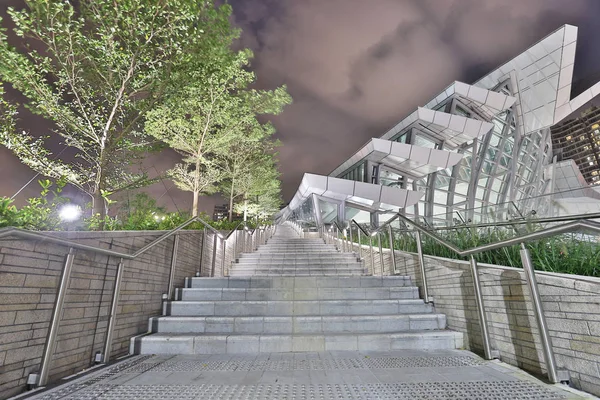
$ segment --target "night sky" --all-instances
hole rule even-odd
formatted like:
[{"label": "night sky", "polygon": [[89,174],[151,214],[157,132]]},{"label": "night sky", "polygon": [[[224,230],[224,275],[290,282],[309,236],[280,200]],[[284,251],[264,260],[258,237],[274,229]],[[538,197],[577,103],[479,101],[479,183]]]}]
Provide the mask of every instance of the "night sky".
[{"label": "night sky", "polygon": [[[258,86],[265,89],[286,83],[294,101],[280,116],[273,119],[283,146],[280,150],[280,170],[283,175],[283,194],[286,202],[292,197],[304,172],[328,174],[372,137],[377,137],[418,107],[424,104],[456,79],[469,83],[486,74],[564,24],[579,26],[578,47],[574,80],[595,76],[600,81],[600,0],[229,0],[234,8],[234,22],[243,29],[242,44],[254,50],[256,56],[252,65],[258,76]],[[10,196],[34,175],[7,150],[0,147],[0,195]],[[165,181],[146,189],[169,208],[189,209],[192,195],[176,190],[171,182]],[[174,155],[168,151],[152,157],[150,161],[160,172],[175,163]],[[49,129],[40,118],[28,120],[26,127],[35,131]],[[206,198],[200,208],[211,212],[216,198]],[[38,188],[33,183],[20,198],[34,195]],[[4,17],[6,4],[17,4],[17,0],[0,0]]]}]

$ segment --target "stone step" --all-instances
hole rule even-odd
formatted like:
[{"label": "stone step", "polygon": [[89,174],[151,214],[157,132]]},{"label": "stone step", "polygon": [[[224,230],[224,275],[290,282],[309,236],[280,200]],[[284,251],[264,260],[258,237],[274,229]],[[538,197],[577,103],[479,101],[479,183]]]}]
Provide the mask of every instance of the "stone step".
[{"label": "stone step", "polygon": [[[286,278],[298,276],[301,277],[316,277],[314,278],[331,277],[340,276],[341,274],[337,272],[318,272],[304,271],[306,272],[290,273],[266,273],[262,272],[258,273],[246,272],[234,273],[230,273],[228,276],[239,278],[240,277],[286,277]],[[351,273],[345,272],[344,275],[352,277],[369,276],[367,272],[363,273],[361,272]]]},{"label": "stone step", "polygon": [[312,262],[334,263],[342,261],[351,262],[357,262],[357,258],[351,254],[337,254],[332,256],[306,255],[295,257],[291,257],[283,255],[269,255],[254,257],[241,256],[238,260],[239,263],[252,262],[289,262],[293,263]]},{"label": "stone step", "polygon": [[336,288],[385,287],[412,286],[411,278],[407,276],[364,276],[358,277],[352,276],[334,276],[325,278],[305,277],[295,277],[274,277],[220,278],[210,278],[198,277],[186,278],[186,282],[185,286],[189,288],[308,288],[327,287]]},{"label": "stone step", "polygon": [[460,349],[464,346],[462,333],[444,330],[438,331],[421,331],[378,333],[321,334],[287,335],[274,335],[270,334],[256,335],[165,334],[156,334],[132,338],[130,348],[131,354],[248,354],[272,352],[276,353],[287,352],[359,351],[382,351],[415,349],[426,350]]},{"label": "stone step", "polygon": [[336,259],[318,258],[290,259],[253,258],[255,259],[245,258],[238,259],[238,262],[235,264],[255,264],[259,263],[276,264],[287,264],[291,265],[300,264],[322,264],[326,265],[345,264],[351,263],[353,264],[362,262],[356,258],[352,257],[347,257],[343,258]]},{"label": "stone step", "polygon": [[268,239],[267,243],[290,243],[294,244],[299,243],[318,243],[323,244],[325,243],[323,239],[321,238],[289,238],[271,237],[273,238]]},{"label": "stone step", "polygon": [[446,317],[441,314],[415,314],[413,315],[391,315],[327,316],[319,316],[259,317],[254,316],[246,317],[158,317],[150,318],[149,325],[149,331],[156,333],[200,333],[223,334],[286,334],[345,333],[360,332],[367,333],[390,332],[405,332],[415,330],[440,330],[446,328]]},{"label": "stone step", "polygon": [[356,263],[354,264],[320,265],[319,264],[307,265],[279,265],[277,264],[269,265],[259,264],[261,265],[244,264],[246,265],[236,264],[232,266],[231,271],[242,272],[254,272],[258,273],[262,272],[291,273],[297,272],[301,273],[310,271],[315,272],[336,272],[342,275],[347,272],[365,271],[365,268],[360,264]]},{"label": "stone step", "polygon": [[329,269],[325,270],[317,269],[313,270],[309,269],[285,270],[271,269],[273,270],[230,270],[228,276],[235,277],[242,277],[251,276],[249,277],[275,275],[286,276],[301,276],[299,277],[315,275],[313,276],[322,276],[326,275],[331,276],[338,276],[342,274],[348,276],[367,276],[368,271],[364,269],[353,269],[355,270],[347,269],[341,270]]},{"label": "stone step", "polygon": [[177,294],[177,300],[195,301],[242,300],[355,300],[372,300],[377,299],[381,300],[392,299],[419,299],[419,292],[417,287],[393,287],[341,288],[315,287],[313,288],[211,288],[200,288],[196,289],[190,288],[178,289]]},{"label": "stone step", "polygon": [[431,305],[425,303],[421,300],[409,300],[397,299],[377,300],[304,300],[282,301],[273,300],[215,301],[170,301],[165,303],[165,315],[174,316],[294,316],[359,315],[410,314],[428,313],[432,311]]},{"label": "stone step", "polygon": [[241,254],[238,260],[290,260],[327,260],[350,259],[356,259],[355,255],[351,253],[340,253],[336,252],[331,254],[311,253],[301,253],[297,254],[281,253],[257,253]]}]

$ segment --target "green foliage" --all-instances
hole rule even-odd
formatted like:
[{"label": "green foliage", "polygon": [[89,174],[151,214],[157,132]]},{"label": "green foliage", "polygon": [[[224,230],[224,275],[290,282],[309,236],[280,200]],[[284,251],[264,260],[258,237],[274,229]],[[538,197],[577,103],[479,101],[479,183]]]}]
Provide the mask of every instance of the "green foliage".
[{"label": "green foliage", "polygon": [[6,197],[0,197],[0,227],[5,227],[12,226],[36,231],[45,230],[60,230],[64,229],[64,224],[59,217],[59,211],[61,206],[68,203],[68,199],[64,198],[61,194],[65,184],[65,180],[58,180],[55,184],[48,180],[38,181],[42,189],[38,197],[29,198],[26,205],[20,208],[20,209],[13,205],[13,200]]},{"label": "green foliage", "polygon": [[13,200],[9,198],[5,197],[0,197],[0,228],[12,226],[18,226],[19,222],[19,212],[16,206],[12,204]]},{"label": "green foliage", "polygon": [[100,0],[79,2],[36,0],[26,0],[24,9],[7,8],[14,25],[14,31],[24,45],[21,49],[9,46],[6,29],[0,29],[0,80],[9,83],[27,99],[24,105],[32,112],[53,122],[55,135],[76,152],[76,162],[66,162],[53,156],[45,144],[46,137],[38,133],[18,132],[16,128],[17,105],[0,99],[0,143],[8,148],[26,165],[43,175],[53,178],[65,177],[66,181],[94,197],[94,210],[101,227],[105,211],[105,200],[108,195],[148,184],[149,180],[143,171],[136,173],[132,165],[139,165],[146,152],[153,147],[153,140],[145,135],[142,122],[146,113],[166,99],[169,88],[186,85],[205,60],[211,60],[213,55],[228,47],[239,33],[229,23],[231,8],[227,5],[216,7],[212,1],[180,0],[130,0],[126,1]]},{"label": "green foliage", "polygon": [[232,187],[230,201],[239,196],[239,192],[235,189],[244,175],[240,170],[252,169],[245,160],[254,155],[258,145],[274,133],[274,128],[269,124],[261,124],[256,117],[260,114],[279,114],[285,105],[290,103],[291,99],[284,86],[272,91],[248,89],[256,78],[248,68],[252,54],[249,50],[235,52],[223,47],[220,52],[215,52],[209,60],[199,65],[186,86],[173,86],[170,99],[147,113],[146,133],[167,144],[182,156],[182,162],[169,171],[168,175],[180,189],[193,193],[192,216],[197,214],[199,194],[213,194],[223,179],[228,183],[219,187]]}]

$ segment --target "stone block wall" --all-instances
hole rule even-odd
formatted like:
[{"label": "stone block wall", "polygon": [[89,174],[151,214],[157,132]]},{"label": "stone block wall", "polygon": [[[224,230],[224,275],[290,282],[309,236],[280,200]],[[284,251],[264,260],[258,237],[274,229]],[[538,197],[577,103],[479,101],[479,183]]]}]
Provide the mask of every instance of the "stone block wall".
[{"label": "stone block wall", "polygon": [[[600,278],[537,271],[536,275],[558,368],[570,371],[572,386],[600,397]],[[480,278],[492,348],[498,350],[503,361],[538,375],[546,373],[544,359],[529,289],[522,269],[486,264],[479,264]],[[425,255],[426,273],[429,296],[433,297],[436,311],[447,315],[448,329],[463,332],[466,348],[482,354],[483,350],[470,266],[467,261],[453,260]],[[396,265],[395,274],[411,276],[423,295],[421,274],[417,254],[395,251]],[[382,269],[377,245],[373,247],[374,254],[372,267],[369,246],[362,246],[363,257],[368,268],[374,268],[375,274],[393,275],[390,249],[383,249],[384,264]]]},{"label": "stone block wall", "polygon": [[[68,248],[47,242],[4,237],[0,242],[0,398],[6,398],[23,391],[29,372],[38,372],[61,274]],[[119,259],[81,250],[76,251],[50,372],[50,382],[92,366],[95,353],[103,351],[117,267]],[[124,269],[112,349],[112,358],[127,354],[130,337],[147,331],[148,318],[160,314],[163,293],[167,293],[174,237],[170,237],[136,259],[124,261]],[[51,234],[81,243],[130,254],[159,237],[163,232],[63,232]],[[183,277],[194,276],[200,269],[200,248],[202,244],[202,231],[181,231],[180,235],[174,286],[183,286]]]}]

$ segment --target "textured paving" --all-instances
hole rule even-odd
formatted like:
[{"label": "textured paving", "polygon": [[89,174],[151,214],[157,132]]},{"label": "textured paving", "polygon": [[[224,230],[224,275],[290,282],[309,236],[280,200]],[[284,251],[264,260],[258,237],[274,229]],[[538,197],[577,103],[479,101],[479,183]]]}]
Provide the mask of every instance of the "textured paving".
[{"label": "textured paving", "polygon": [[559,385],[546,385],[519,370],[496,361],[488,362],[467,351],[443,350],[433,352],[410,350],[391,352],[344,352],[259,354],[255,355],[137,356],[125,360],[107,369],[90,374],[30,398],[47,400],[64,399],[93,399],[106,400],[147,399],[176,400],[182,399],[233,400],[267,400],[412,399],[518,399],[543,400],[592,398],[567,390]]}]

